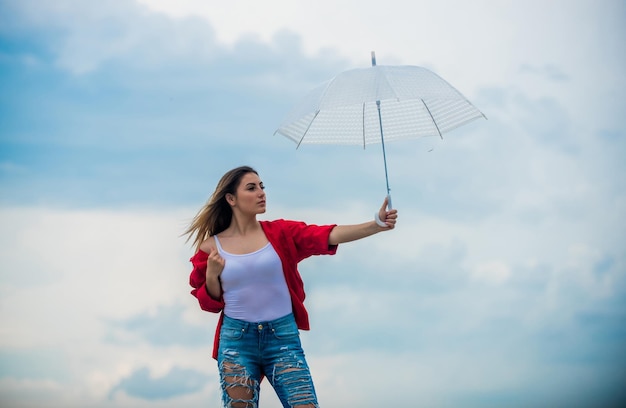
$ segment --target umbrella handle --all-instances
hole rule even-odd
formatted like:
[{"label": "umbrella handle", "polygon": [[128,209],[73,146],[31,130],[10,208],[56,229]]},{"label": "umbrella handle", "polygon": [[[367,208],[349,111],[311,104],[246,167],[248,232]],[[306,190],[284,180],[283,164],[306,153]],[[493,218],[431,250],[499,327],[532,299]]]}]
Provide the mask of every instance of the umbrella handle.
[{"label": "umbrella handle", "polygon": [[[374,219],[377,224],[382,227],[387,227],[387,224],[383,221],[380,219],[378,211],[374,213]],[[391,198],[390,194],[388,194],[387,197],[387,209],[388,211],[392,209]]]}]

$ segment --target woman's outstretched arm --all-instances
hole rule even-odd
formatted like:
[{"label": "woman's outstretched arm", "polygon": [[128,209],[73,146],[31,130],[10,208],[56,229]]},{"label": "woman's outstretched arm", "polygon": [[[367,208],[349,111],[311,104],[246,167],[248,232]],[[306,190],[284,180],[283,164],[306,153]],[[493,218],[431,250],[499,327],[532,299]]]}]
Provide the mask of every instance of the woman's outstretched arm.
[{"label": "woman's outstretched arm", "polygon": [[388,198],[385,198],[382,206],[378,212],[378,217],[386,226],[381,226],[374,220],[360,224],[348,225],[337,225],[331,232],[329,236],[329,245],[336,245],[342,243],[358,240],[370,236],[379,232],[390,230],[394,228],[397,220],[397,209],[387,210],[386,209]]}]

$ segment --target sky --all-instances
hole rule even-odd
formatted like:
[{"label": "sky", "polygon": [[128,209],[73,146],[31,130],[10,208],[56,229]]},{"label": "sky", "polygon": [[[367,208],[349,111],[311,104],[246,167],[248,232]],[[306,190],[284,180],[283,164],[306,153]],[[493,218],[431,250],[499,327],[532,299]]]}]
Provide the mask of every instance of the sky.
[{"label": "sky", "polygon": [[[309,258],[301,263],[312,330],[300,334],[321,404],[324,408],[409,406],[440,407],[618,407],[626,401],[626,123],[626,2],[609,0],[499,1],[289,1],[113,0],[94,2],[74,0],[0,2],[0,405],[8,407],[219,407],[218,369],[210,354],[217,315],[201,311],[187,284],[194,249],[180,236],[225,171],[243,164],[255,167],[267,187],[268,211],[260,219],[288,218],[319,224],[349,224],[370,220],[386,194],[381,146],[296,146],[274,132],[293,105],[309,90],[345,70],[370,66],[370,51],[376,51],[378,65],[417,65],[438,73],[487,116],[437,138],[400,141],[386,145],[390,183],[399,218],[397,229],[341,246],[335,256]],[[267,382],[262,383],[261,407],[281,406]]]}]

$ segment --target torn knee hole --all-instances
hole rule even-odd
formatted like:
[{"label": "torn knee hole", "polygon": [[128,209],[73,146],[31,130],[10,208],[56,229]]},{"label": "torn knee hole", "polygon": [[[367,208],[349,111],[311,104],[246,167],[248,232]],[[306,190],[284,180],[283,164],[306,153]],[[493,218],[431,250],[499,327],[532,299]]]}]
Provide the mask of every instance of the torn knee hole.
[{"label": "torn knee hole", "polygon": [[255,393],[256,384],[256,380],[243,376],[224,376],[224,385],[227,392],[230,397],[234,399],[252,399]]},{"label": "torn knee hole", "polygon": [[227,406],[235,408],[241,408],[256,407],[255,403],[257,386],[257,381],[250,377],[245,367],[233,362],[225,361],[221,365],[222,375],[222,384],[227,396],[229,400]]}]

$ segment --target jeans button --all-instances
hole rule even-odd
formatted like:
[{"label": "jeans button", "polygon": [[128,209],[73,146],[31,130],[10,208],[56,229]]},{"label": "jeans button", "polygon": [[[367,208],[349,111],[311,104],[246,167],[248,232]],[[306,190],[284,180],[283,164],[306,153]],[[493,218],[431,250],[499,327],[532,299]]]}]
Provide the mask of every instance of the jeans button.
[{"label": "jeans button", "polygon": [[258,330],[261,331],[262,331],[263,327],[263,325],[261,324],[258,325]]}]

